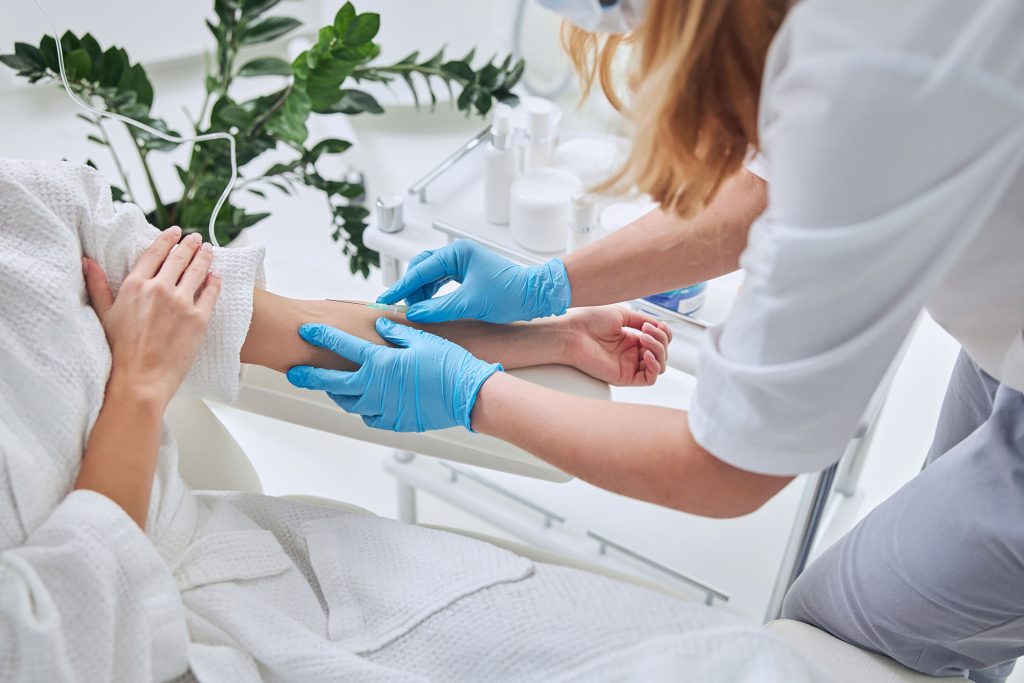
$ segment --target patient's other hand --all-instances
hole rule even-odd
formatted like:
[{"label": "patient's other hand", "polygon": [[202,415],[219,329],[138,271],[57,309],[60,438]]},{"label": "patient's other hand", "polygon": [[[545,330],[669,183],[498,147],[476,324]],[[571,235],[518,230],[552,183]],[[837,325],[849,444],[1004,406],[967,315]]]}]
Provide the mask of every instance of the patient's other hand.
[{"label": "patient's other hand", "polygon": [[124,281],[115,300],[101,265],[90,259],[83,259],[83,270],[90,301],[102,324],[111,349],[112,365],[109,383],[130,389],[134,395],[166,405],[178,390],[193,362],[206,332],[221,286],[220,278],[210,268],[213,256],[209,245],[202,245],[198,235],[190,235],[179,243],[180,228],[170,228],[162,233],[143,254]]},{"label": "patient's other hand", "polygon": [[648,315],[620,306],[604,306],[574,309],[567,314],[567,321],[572,331],[569,353],[572,365],[591,376],[616,386],[652,386],[667,366],[667,348],[672,336],[668,325]]}]

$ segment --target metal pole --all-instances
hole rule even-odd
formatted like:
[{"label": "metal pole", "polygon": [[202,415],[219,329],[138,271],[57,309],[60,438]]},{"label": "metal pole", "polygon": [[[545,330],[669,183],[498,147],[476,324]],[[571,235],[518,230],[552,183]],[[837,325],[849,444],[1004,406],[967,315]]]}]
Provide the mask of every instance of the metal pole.
[{"label": "metal pole", "polygon": [[793,583],[806,567],[824,515],[838,467],[838,462],[808,479],[798,509],[796,519],[787,544],[765,616],[765,623],[779,618],[785,597]]},{"label": "metal pole", "polygon": [[[404,523],[413,524],[417,523],[416,489],[412,486],[396,478],[397,508],[398,506],[398,519]],[[395,450],[393,456],[396,461],[402,463],[408,463],[416,456],[412,453],[407,451]]]}]

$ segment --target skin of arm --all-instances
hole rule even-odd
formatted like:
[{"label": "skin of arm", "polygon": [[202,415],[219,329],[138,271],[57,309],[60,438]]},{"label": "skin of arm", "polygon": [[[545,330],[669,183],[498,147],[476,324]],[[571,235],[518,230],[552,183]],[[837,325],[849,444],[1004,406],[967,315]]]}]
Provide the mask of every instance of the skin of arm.
[{"label": "skin of arm", "polygon": [[610,491],[698,515],[719,518],[737,517],[755,511],[788,484],[792,477],[769,476],[742,470],[717,459],[697,443],[690,432],[686,412],[667,408],[614,403],[571,396],[498,372],[483,384],[472,414],[473,429],[519,446],[570,474]]},{"label": "skin of arm", "polygon": [[649,316],[618,307],[574,311],[565,316],[535,320],[531,322],[499,325],[470,320],[431,324],[408,323],[404,315],[384,312],[361,305],[327,300],[295,300],[258,289],[254,291],[253,318],[240,356],[243,363],[260,365],[282,372],[296,365],[351,371],[357,365],[330,351],[307,344],[298,334],[299,327],[306,323],[324,323],[376,344],[385,344],[375,329],[376,319],[383,317],[441,336],[463,347],[479,359],[511,369],[548,364],[571,365],[603,381],[618,385],[650,385],[665,370],[671,333],[668,326]]},{"label": "skin of arm", "polygon": [[377,344],[385,344],[374,328],[377,319],[383,317],[442,336],[462,346],[482,360],[501,363],[509,369],[545,364],[567,364],[569,355],[570,331],[563,321],[548,319],[520,325],[494,325],[471,321],[459,321],[430,325],[418,325],[408,322],[404,315],[384,312],[363,305],[327,300],[295,300],[257,289],[254,293],[253,316],[248,335],[241,351],[242,363],[261,365],[284,373],[296,364],[339,370],[356,370],[356,365],[330,351],[309,345],[298,336],[298,329],[302,324],[314,322],[326,324]]},{"label": "skin of arm", "polygon": [[637,298],[702,282],[736,270],[739,266],[739,257],[745,247],[750,226],[767,206],[767,185],[764,180],[744,169],[724,183],[712,201],[696,216],[686,219],[658,210],[654,210],[618,232],[569,255],[563,260],[571,285],[571,305],[575,307],[597,305]]},{"label": "skin of arm", "polygon": [[101,410],[90,433],[74,488],[98,491],[118,504],[141,527],[145,527],[160,442],[163,414],[192,364],[206,331],[221,285],[219,277],[211,273],[212,248],[202,246],[197,234],[179,242],[182,230],[173,228],[163,232],[146,251],[124,281],[116,301],[100,265],[89,259],[83,259],[83,270],[90,301],[103,326],[111,350],[111,369]]}]

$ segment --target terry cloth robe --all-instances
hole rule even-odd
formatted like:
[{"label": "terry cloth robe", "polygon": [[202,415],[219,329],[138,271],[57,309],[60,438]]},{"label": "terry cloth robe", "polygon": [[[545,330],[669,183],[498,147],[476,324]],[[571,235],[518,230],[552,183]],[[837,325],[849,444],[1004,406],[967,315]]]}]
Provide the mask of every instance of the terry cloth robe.
[{"label": "terry cloth robe", "polygon": [[[87,301],[80,261],[83,254],[99,261],[116,290],[141,252],[158,234],[136,206],[113,206],[108,185],[91,168],[63,163],[0,162],[0,681],[146,681],[182,678],[204,681],[423,681],[655,680],[810,681],[807,665],[767,632],[730,614],[570,569],[537,564],[489,544],[371,516],[316,508],[259,495],[194,493],[178,475],[175,442],[164,428],[146,530],[141,530],[116,503],[96,492],[72,489],[87,439],[102,404],[111,360],[103,329]],[[215,262],[223,277],[223,290],[199,356],[181,391],[229,401],[240,388],[240,348],[250,323],[253,287],[263,284],[261,248],[216,249]]]}]

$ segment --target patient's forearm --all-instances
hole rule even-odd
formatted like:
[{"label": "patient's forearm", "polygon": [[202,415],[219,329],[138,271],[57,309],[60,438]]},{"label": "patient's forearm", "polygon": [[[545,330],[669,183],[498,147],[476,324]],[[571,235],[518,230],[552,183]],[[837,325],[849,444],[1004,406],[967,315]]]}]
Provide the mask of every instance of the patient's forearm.
[{"label": "patient's forearm", "polygon": [[241,352],[241,362],[260,365],[283,372],[296,365],[308,365],[327,368],[350,370],[356,367],[330,351],[310,346],[299,337],[298,330],[303,323],[325,323],[377,344],[385,344],[374,329],[375,321],[383,315],[395,321],[425,330],[455,342],[483,360],[502,363],[507,369],[544,364],[568,364],[569,330],[563,319],[550,319],[524,324],[497,325],[472,321],[465,321],[428,325],[409,324],[404,315],[385,313],[361,305],[322,300],[298,300],[281,297],[258,288],[254,293],[254,311],[249,331]]}]

